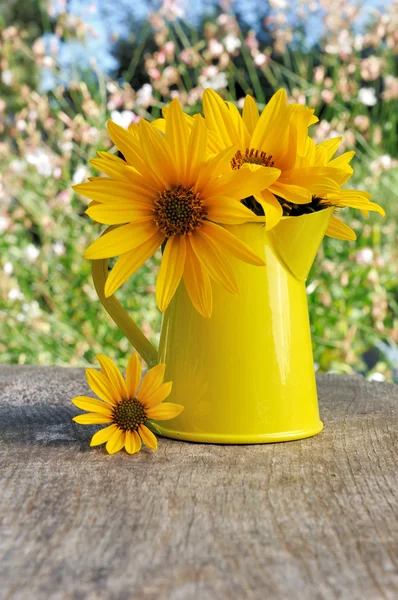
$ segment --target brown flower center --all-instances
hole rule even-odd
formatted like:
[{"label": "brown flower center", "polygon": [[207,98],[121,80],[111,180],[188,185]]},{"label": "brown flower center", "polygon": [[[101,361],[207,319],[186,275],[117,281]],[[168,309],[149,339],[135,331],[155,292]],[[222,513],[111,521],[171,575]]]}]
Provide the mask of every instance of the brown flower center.
[{"label": "brown flower center", "polygon": [[179,185],[174,188],[163,191],[155,201],[155,222],[159,229],[168,237],[178,234],[186,235],[190,233],[200,226],[207,214],[200,198],[199,194],[194,192],[192,188],[188,189],[181,185]]},{"label": "brown flower center", "polygon": [[231,166],[233,170],[240,169],[244,163],[256,164],[267,167],[274,167],[274,162],[272,159],[272,155],[268,156],[265,152],[257,150],[253,148],[250,149],[246,148],[244,155],[239,149],[235,154],[231,162]]},{"label": "brown flower center", "polygon": [[128,399],[122,399],[113,409],[113,422],[119,426],[119,428],[125,431],[137,431],[140,424],[144,424],[147,419],[146,413],[143,405],[136,399],[126,398]]}]

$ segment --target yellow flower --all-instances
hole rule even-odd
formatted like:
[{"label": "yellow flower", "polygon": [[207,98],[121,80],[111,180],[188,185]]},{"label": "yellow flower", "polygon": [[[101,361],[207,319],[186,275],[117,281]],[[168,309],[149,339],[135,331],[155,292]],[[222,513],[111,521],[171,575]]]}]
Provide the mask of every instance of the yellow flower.
[{"label": "yellow flower", "polygon": [[[360,209],[366,217],[368,211],[376,211],[384,217],[385,213],[383,208],[369,200],[371,193],[359,190],[346,190],[341,188],[353,174],[353,168],[349,165],[356,152],[350,150],[335,158],[333,156],[337,150],[342,140],[340,136],[315,145],[312,139],[307,138],[304,155],[298,160],[298,166],[303,171],[321,167],[328,167],[328,180],[338,186],[336,190],[323,193],[315,188],[314,196],[309,208],[315,203],[320,207],[334,206],[338,208],[348,207]],[[334,238],[345,240],[356,240],[356,233],[337,217],[332,216],[325,234]]]},{"label": "yellow flower", "polygon": [[141,449],[142,442],[152,450],[157,450],[157,440],[155,436],[146,424],[148,419],[161,420],[167,420],[175,417],[182,412],[183,406],[168,402],[162,403],[171,393],[172,382],[162,383],[164,375],[165,365],[160,364],[148,371],[144,377],[140,389],[141,371],[141,366],[136,352],[129,360],[126,372],[126,381],[122,376],[115,364],[103,354],[97,356],[103,372],[92,369],[86,369],[87,380],[90,387],[100,400],[85,396],[77,396],[71,401],[79,408],[90,412],[77,416],[72,419],[79,424],[109,424],[106,428],[99,430],[92,438],[90,445],[95,446],[105,443],[108,453],[114,454],[124,447],[129,454],[134,454]]},{"label": "yellow flower", "polygon": [[197,114],[192,123],[187,120],[177,100],[171,103],[165,119],[165,135],[143,119],[128,132],[112,122],[108,123],[109,135],[126,160],[102,152],[92,163],[110,178],[94,178],[87,183],[74,186],[74,190],[94,201],[87,210],[87,214],[100,223],[119,226],[99,237],[85,252],[85,257],[93,260],[121,255],[106,282],[105,295],[109,297],[166,241],[156,287],[157,304],[162,312],[167,308],[182,278],[188,293],[196,309],[205,317],[210,317],[212,309],[211,277],[232,293],[239,293],[237,281],[227,255],[255,265],[264,265],[262,260],[220,224],[238,224],[259,219],[251,211],[240,203],[241,199],[258,193],[276,181],[281,172],[274,168],[247,171],[231,170],[230,164],[237,150],[231,145],[209,160],[206,155],[208,132],[203,118]]},{"label": "yellow flower", "polygon": [[206,122],[212,136],[212,142],[217,139],[217,150],[221,151],[234,144],[237,150],[231,162],[232,170],[243,169],[247,172],[255,166],[261,166],[265,170],[275,167],[281,170],[280,177],[265,189],[253,194],[256,200],[264,209],[267,230],[275,226],[282,216],[283,210],[279,199],[298,204],[309,203],[316,188],[320,191],[330,191],[330,185],[325,184],[329,169],[321,168],[312,169],[310,176],[296,167],[298,157],[305,151],[308,126],[319,121],[313,114],[313,110],[298,104],[287,105],[286,92],[282,89],[275,93],[260,116],[254,99],[249,95],[245,98],[242,116],[232,103],[223,101],[217,93],[208,89],[203,94],[203,105]]}]

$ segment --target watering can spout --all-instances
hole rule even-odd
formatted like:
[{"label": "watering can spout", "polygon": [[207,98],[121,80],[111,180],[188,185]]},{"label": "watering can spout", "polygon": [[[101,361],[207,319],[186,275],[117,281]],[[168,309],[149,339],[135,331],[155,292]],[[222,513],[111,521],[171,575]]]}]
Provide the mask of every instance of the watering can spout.
[{"label": "watering can spout", "polygon": [[274,251],[283,265],[292,273],[297,280],[302,281],[306,280],[318,250],[326,231],[330,218],[333,213],[333,207],[317,212],[296,217],[287,217],[282,219],[277,226],[267,232],[266,235]]}]

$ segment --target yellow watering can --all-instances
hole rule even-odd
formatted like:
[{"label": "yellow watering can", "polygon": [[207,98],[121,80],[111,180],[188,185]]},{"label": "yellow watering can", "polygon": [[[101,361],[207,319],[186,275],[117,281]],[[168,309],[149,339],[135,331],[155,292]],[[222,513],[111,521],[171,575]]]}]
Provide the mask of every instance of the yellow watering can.
[{"label": "yellow watering can", "polygon": [[114,297],[104,298],[104,287],[108,271],[106,259],[93,261],[93,278],[98,295],[105,308],[147,363],[151,366],[159,362],[166,363],[165,380],[173,381],[172,393],[168,400],[185,406],[181,415],[163,425],[156,425],[156,433],[171,438],[200,442],[235,444],[276,442],[310,437],[321,431],[323,426],[319,416],[309,323],[305,282],[333,211],[329,208],[309,215],[283,218],[275,228],[267,232],[261,224],[251,223],[226,227],[265,260],[266,267],[253,266],[231,258],[240,288],[239,296],[232,295],[219,286],[213,283],[213,312],[210,319],[203,318],[192,305],[182,282],[163,317],[159,350],[155,349]]}]

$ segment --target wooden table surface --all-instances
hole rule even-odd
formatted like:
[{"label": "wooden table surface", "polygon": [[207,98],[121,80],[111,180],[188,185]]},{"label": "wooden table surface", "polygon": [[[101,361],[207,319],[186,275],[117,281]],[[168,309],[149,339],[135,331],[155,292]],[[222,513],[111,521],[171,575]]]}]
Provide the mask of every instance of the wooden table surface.
[{"label": "wooden table surface", "polygon": [[398,385],[365,382],[361,377],[319,376],[318,385],[324,432],[313,438],[287,443],[251,446],[206,445],[160,439],[158,452],[143,451],[132,457],[123,452],[109,457],[103,448],[89,449],[89,441],[95,427],[79,426],[70,420],[78,411],[69,401],[73,396],[88,393],[83,370],[51,367],[5,366],[0,367],[0,470],[0,598],[5,599],[125,599],[134,598],[178,600],[206,599],[333,599],[368,600],[398,598],[398,499],[397,430]]}]

